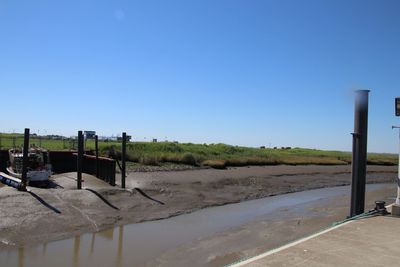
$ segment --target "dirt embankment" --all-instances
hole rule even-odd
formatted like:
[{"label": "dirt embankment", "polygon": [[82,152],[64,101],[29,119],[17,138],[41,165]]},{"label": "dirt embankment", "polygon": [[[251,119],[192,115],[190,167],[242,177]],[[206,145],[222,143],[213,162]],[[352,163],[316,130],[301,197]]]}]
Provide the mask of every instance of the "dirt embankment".
[{"label": "dirt embankment", "polygon": [[[103,230],[118,225],[165,218],[207,207],[257,198],[324,187],[344,185],[350,184],[350,166],[285,166],[250,167],[233,168],[225,170],[204,169],[184,171],[141,173],[131,173],[127,179],[127,190],[111,186],[89,175],[84,175],[84,186],[88,190],[76,190],[76,174],[72,173],[54,176],[54,182],[57,186],[51,189],[30,188],[30,192],[21,192],[6,186],[0,187],[0,247],[27,245],[70,237],[82,233]],[[393,166],[368,166],[367,182],[372,183],[395,182],[397,175],[397,168]]]}]

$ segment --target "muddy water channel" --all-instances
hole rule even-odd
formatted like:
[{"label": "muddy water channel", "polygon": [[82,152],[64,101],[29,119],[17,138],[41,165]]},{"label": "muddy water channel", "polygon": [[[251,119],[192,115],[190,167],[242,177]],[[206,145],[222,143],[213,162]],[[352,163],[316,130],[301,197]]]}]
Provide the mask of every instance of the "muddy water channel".
[{"label": "muddy water channel", "polygon": [[[278,209],[287,208],[293,212],[293,216],[301,215],[306,216],[310,209],[325,200],[349,194],[350,186],[320,189],[282,195],[200,210],[192,213],[157,221],[147,222],[122,226],[102,232],[85,234],[74,238],[28,247],[0,251],[0,260],[1,266],[114,266],[141,266],[146,262],[157,257],[167,251],[197,240],[231,228],[239,226],[258,219],[276,215]],[[368,185],[368,190],[379,189],[385,185]],[[287,213],[283,219],[287,218]]]}]

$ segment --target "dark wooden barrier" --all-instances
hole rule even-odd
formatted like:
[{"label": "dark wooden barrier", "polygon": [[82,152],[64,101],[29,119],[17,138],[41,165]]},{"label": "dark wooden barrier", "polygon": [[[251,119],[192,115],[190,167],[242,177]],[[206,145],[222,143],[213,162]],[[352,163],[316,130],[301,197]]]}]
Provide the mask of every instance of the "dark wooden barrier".
[{"label": "dark wooden barrier", "polygon": [[52,166],[52,171],[56,173],[75,172],[77,171],[76,155],[75,157],[74,154],[77,151],[49,151],[49,159],[50,163]]},{"label": "dark wooden barrier", "polygon": [[[103,180],[113,186],[115,186],[116,166],[116,162],[115,160],[103,157],[98,157],[98,174],[97,178]],[[83,172],[86,173],[93,175],[96,175],[96,167],[97,169],[96,162],[96,156],[88,155],[85,154],[83,160]]]},{"label": "dark wooden barrier", "polygon": [[[73,172],[77,172],[77,151],[49,151],[50,164],[51,162],[53,172],[58,173]],[[111,185],[115,186],[116,168],[116,161],[112,159],[101,157],[99,157],[98,166],[99,169],[98,178],[107,182]],[[92,152],[86,151],[83,160],[83,172],[89,174],[96,176],[96,156],[87,155]]]},{"label": "dark wooden barrier", "polygon": [[9,157],[8,150],[0,150],[0,170],[1,172],[5,172],[7,167],[7,162],[9,161]]},{"label": "dark wooden barrier", "polygon": [[[77,172],[77,164],[76,151],[49,151],[49,162],[52,166],[52,170],[54,173]],[[116,172],[116,161],[112,159],[101,157],[99,157],[98,168],[99,166],[99,173],[98,178],[105,181],[111,185],[115,186]],[[88,155],[92,152],[86,151],[84,156],[83,165],[83,172],[96,176],[96,156]],[[7,163],[9,160],[8,150],[0,150],[0,171],[5,172],[7,167]]]}]

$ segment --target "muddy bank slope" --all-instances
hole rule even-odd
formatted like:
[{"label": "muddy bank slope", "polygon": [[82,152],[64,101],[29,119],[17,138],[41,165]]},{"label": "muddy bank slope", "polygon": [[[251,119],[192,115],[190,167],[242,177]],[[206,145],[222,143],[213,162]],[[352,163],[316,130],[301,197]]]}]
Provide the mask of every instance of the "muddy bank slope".
[{"label": "muddy bank slope", "polygon": [[[206,169],[185,171],[141,173],[131,173],[127,179],[127,190],[111,186],[89,175],[84,175],[84,181],[83,186],[90,190],[76,190],[75,173],[71,173],[54,176],[54,182],[57,186],[52,189],[29,188],[31,192],[19,192],[7,186],[0,187],[0,248],[34,244],[70,237],[86,232],[100,231],[118,225],[165,218],[207,207],[275,195],[312,189],[333,186],[346,185],[350,183],[350,166],[283,166],[277,166],[233,168],[225,170]],[[367,178],[368,183],[380,183],[395,182],[397,174],[397,167],[391,166],[369,166]]]}]

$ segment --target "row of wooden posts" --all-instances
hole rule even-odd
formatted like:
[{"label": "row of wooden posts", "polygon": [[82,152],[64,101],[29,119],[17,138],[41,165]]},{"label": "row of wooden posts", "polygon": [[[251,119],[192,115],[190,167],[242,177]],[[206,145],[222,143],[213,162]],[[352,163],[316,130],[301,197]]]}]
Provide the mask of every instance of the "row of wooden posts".
[{"label": "row of wooden posts", "polygon": [[[29,151],[29,145],[30,129],[26,128],[24,132],[23,160],[22,172],[21,181],[22,184],[20,189],[24,191],[26,190],[27,180],[28,155]],[[84,137],[82,131],[78,131],[78,142],[77,165],[77,189],[82,189],[82,176],[83,168],[84,146]],[[127,137],[126,132],[123,132],[122,136],[121,167],[120,165],[121,177],[121,187],[124,188],[126,187],[125,178],[126,180],[126,143]],[[95,145],[96,167],[96,177],[99,177],[99,154],[98,141],[98,137],[96,134],[95,139]]]},{"label": "row of wooden posts", "polygon": [[[82,131],[78,131],[78,144],[77,167],[77,189],[81,189],[82,187],[82,175],[83,166],[84,144],[84,138],[83,133]],[[120,169],[121,173],[121,187],[124,188],[126,187],[126,182],[125,184],[126,176],[126,143],[127,137],[126,132],[123,132],[122,137],[122,142],[121,161],[121,165]],[[96,177],[99,177],[99,156],[98,141],[98,137],[99,136],[95,135],[95,145],[96,167]]]}]

